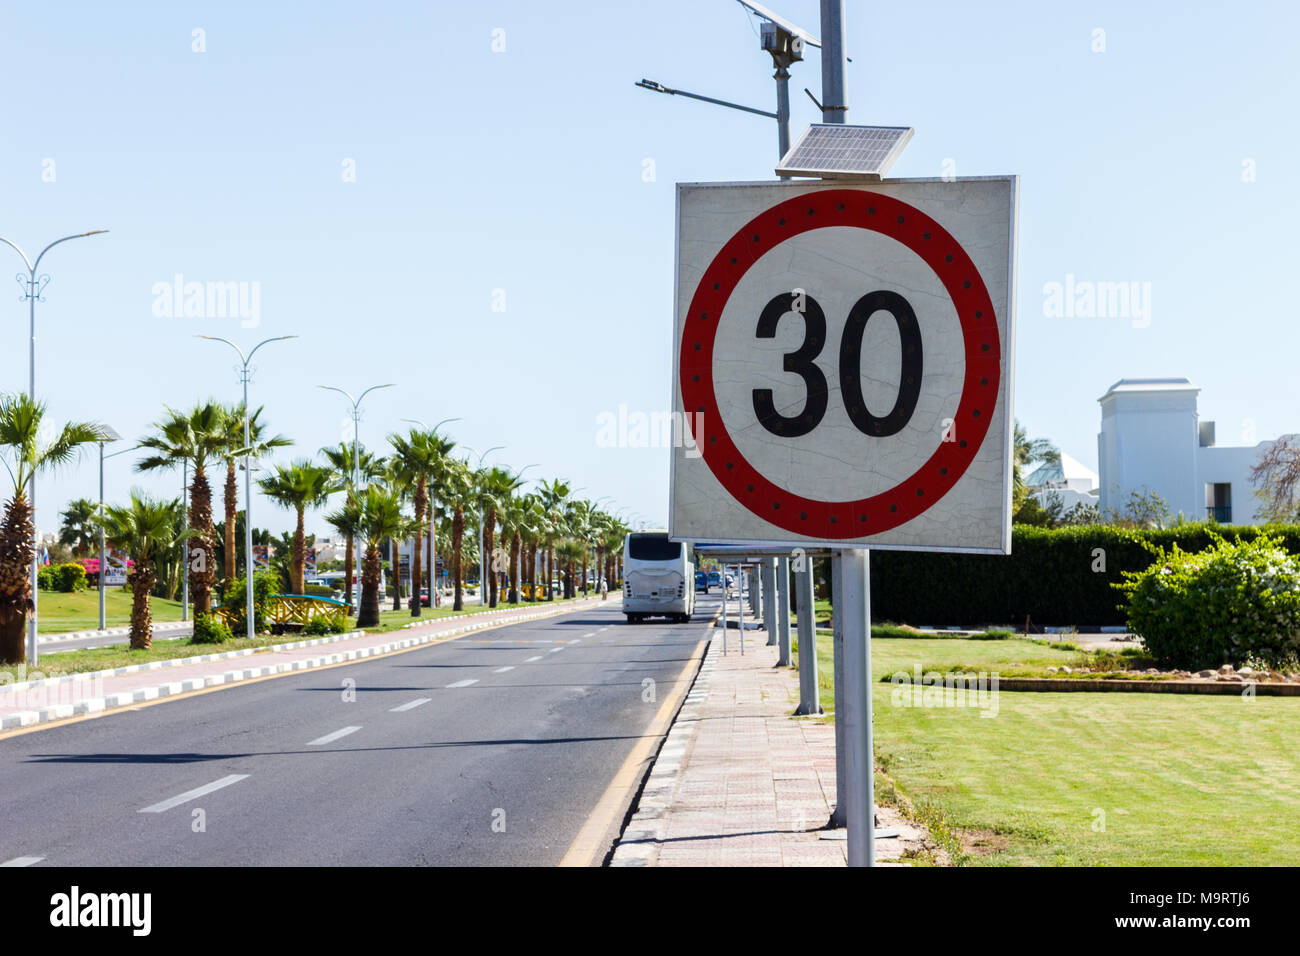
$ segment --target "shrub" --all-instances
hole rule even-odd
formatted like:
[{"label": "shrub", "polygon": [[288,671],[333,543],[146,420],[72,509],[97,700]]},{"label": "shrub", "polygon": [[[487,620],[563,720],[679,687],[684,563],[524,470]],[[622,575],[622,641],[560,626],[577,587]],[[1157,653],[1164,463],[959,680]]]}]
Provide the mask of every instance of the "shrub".
[{"label": "shrub", "polygon": [[[254,626],[257,633],[265,633],[267,629],[267,618],[270,600],[278,592],[276,572],[268,570],[254,573]],[[243,636],[246,630],[246,579],[242,575],[234,580],[228,594],[224,594],[222,607],[229,608],[234,621],[232,628],[234,634]]]},{"label": "shrub", "polygon": [[37,583],[40,590],[52,591],[57,589],[57,584],[56,579],[58,566],[42,566],[38,568]]},{"label": "shrub", "polygon": [[[65,563],[58,565],[50,566],[52,589],[67,593],[86,590],[87,582],[84,566],[77,563]],[[38,570],[38,586],[41,586],[40,572]]]},{"label": "shrub", "polygon": [[302,629],[301,634],[308,636],[326,636],[341,633],[346,629],[344,625],[321,617],[317,617],[310,620]]},{"label": "shrub", "polygon": [[333,593],[333,589],[327,586],[321,585],[304,585],[304,594],[308,596],[331,598]]},{"label": "shrub", "polygon": [[192,643],[222,643],[233,639],[234,635],[231,629],[220,616],[213,614],[204,614],[196,617],[193,630]]},{"label": "shrub", "polygon": [[1163,665],[1193,670],[1231,664],[1239,666],[1250,660],[1266,662],[1271,669],[1294,667],[1300,652],[1300,559],[1288,554],[1273,538],[1261,536],[1249,541],[1231,543],[1220,538],[1211,547],[1195,554],[1183,551],[1176,544],[1168,551],[1156,549],[1156,561],[1144,571],[1125,573],[1126,582],[1114,586],[1126,593],[1128,626],[1140,636],[1147,651]]},{"label": "shrub", "polygon": [[1218,536],[1249,541],[1266,532],[1290,554],[1300,554],[1300,526],[1227,527],[1204,523],[1189,523],[1165,529],[1132,529],[1103,526],[1078,526],[1055,529],[1014,525],[1010,556],[871,550],[872,619],[912,624],[957,625],[1005,624],[1020,630],[1029,616],[1035,628],[1051,625],[1125,625],[1124,605],[1112,585],[1123,580],[1123,572],[1144,570],[1155,560],[1149,545],[1168,548],[1175,544],[1185,551],[1201,551],[1211,546]]}]

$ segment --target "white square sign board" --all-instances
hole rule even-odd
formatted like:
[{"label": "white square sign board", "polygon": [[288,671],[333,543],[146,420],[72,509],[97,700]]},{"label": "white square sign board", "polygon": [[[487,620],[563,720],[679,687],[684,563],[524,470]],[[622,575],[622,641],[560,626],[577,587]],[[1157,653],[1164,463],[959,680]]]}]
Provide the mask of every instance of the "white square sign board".
[{"label": "white square sign board", "polygon": [[1014,298],[1018,180],[1015,176],[950,180],[889,180],[879,183],[797,182],[678,185],[673,401],[686,437],[673,450],[669,533],[674,539],[750,545],[857,547],[992,553],[1010,553]]}]

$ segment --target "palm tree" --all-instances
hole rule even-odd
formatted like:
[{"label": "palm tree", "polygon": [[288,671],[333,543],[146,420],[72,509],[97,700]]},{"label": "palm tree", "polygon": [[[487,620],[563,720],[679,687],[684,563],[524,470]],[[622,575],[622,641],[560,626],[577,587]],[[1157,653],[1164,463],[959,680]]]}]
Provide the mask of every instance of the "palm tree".
[{"label": "palm tree", "polygon": [[129,506],[107,506],[104,516],[105,535],[114,547],[126,551],[134,560],[131,584],[133,594],[131,620],[130,645],[132,649],[149,649],[151,645],[151,593],[156,581],[158,562],[166,559],[167,555],[192,532],[178,531],[183,525],[183,507],[179,499],[157,500],[133,489]]},{"label": "palm tree", "polygon": [[547,551],[546,574],[546,593],[548,602],[553,600],[552,581],[554,576],[555,538],[562,535],[565,524],[565,510],[572,491],[570,485],[562,479],[556,479],[548,483],[540,482],[538,495],[548,523],[545,533]]},{"label": "palm tree", "polygon": [[1028,492],[1024,484],[1023,471],[1030,464],[1035,462],[1060,463],[1060,450],[1048,440],[1040,438],[1030,439],[1022,425],[1017,420],[1014,425],[1013,472],[1013,509],[1018,509]]},{"label": "palm tree", "polygon": [[75,557],[86,557],[97,544],[99,535],[98,514],[98,505],[88,499],[80,498],[70,502],[66,510],[61,513],[62,525],[59,538],[60,543],[70,547]]},{"label": "palm tree", "polygon": [[361,582],[362,591],[357,620],[357,627],[377,626],[380,622],[379,591],[382,566],[380,545],[383,540],[404,536],[410,523],[402,513],[400,498],[395,492],[376,483],[369,486],[358,498],[360,505],[358,528],[365,545]]},{"label": "palm tree", "polygon": [[192,586],[195,615],[209,613],[216,566],[211,491],[206,472],[208,463],[221,457],[226,443],[226,410],[217,402],[209,401],[185,414],[168,408],[168,416],[153,425],[158,432],[141,440],[140,447],[155,452],[136,463],[136,470],[141,472],[171,468],[188,463],[194,468],[190,487],[189,527],[195,532],[188,537],[195,543],[188,548],[187,570]]},{"label": "palm tree", "polygon": [[304,459],[295,461],[287,466],[277,466],[273,474],[258,481],[261,491],[281,506],[295,511],[297,520],[291,548],[292,561],[290,586],[295,594],[304,594],[305,538],[305,510],[323,507],[331,493],[337,490],[333,470]]},{"label": "palm tree", "polygon": [[47,444],[40,441],[46,406],[23,395],[0,397],[0,452],[4,453],[3,461],[13,481],[13,496],[6,504],[3,522],[0,526],[0,664],[23,664],[27,658],[24,637],[28,612],[32,609],[31,570],[34,557],[33,534],[33,511],[28,496],[28,489],[36,474],[51,470],[77,459],[82,444],[107,440],[101,425],[90,423],[67,423]]},{"label": "palm tree", "polygon": [[575,571],[577,563],[582,560],[586,552],[586,544],[575,538],[565,538],[556,546],[556,553],[559,558],[562,576],[562,584],[564,597],[569,598],[574,597],[576,592],[575,581]]},{"label": "palm tree", "polygon": [[281,435],[265,438],[263,424],[259,421],[263,408],[259,407],[249,418],[249,444],[245,448],[243,427],[246,409],[241,402],[224,408],[223,427],[224,442],[220,453],[226,465],[224,496],[224,554],[225,558],[224,579],[227,592],[238,574],[236,555],[236,519],[238,512],[237,487],[237,467],[246,454],[253,459],[262,458],[274,449],[291,445],[293,441]]},{"label": "palm tree", "polygon": [[584,596],[587,591],[587,575],[593,529],[593,522],[596,510],[593,502],[585,500],[576,500],[570,502],[566,510],[566,522],[572,535],[582,544],[583,552],[581,559],[581,580]]},{"label": "palm tree", "polygon": [[498,569],[493,566],[493,556],[495,549],[495,531],[499,513],[510,496],[523,484],[522,480],[504,467],[494,466],[476,472],[475,477],[477,504],[483,515],[484,536],[480,559],[482,586],[488,589],[487,594],[489,606],[496,607],[498,600],[498,584],[496,576]]},{"label": "palm tree", "polygon": [[447,462],[439,478],[438,497],[443,506],[450,514],[451,525],[450,558],[454,589],[453,611],[463,610],[463,584],[462,580],[465,520],[465,509],[472,506],[475,496],[475,490],[472,480],[472,474],[467,462],[452,459]]},{"label": "palm tree", "polygon": [[502,541],[510,540],[510,556],[508,572],[509,584],[507,603],[519,603],[521,599],[522,570],[521,563],[526,540],[530,540],[536,528],[536,500],[533,496],[511,494],[503,502],[499,520],[502,528]]},{"label": "palm tree", "polygon": [[[428,516],[430,482],[435,482],[453,444],[434,432],[412,428],[407,436],[389,435],[389,441],[394,450],[393,460],[404,481],[414,488],[413,500],[415,513],[411,578],[412,584],[410,606],[412,617],[420,617],[422,609],[420,590],[423,580],[422,536]],[[429,570],[431,581],[430,590],[432,606],[433,570],[432,566]]]},{"label": "palm tree", "polygon": [[[378,477],[382,471],[382,462],[362,446],[342,442],[338,446],[321,448],[321,453],[334,473],[337,486],[345,490],[348,503],[356,500],[359,489],[353,486],[355,472],[362,484]],[[354,568],[355,530],[351,533],[341,532],[345,534],[347,549],[345,557],[346,601],[348,608],[347,613],[352,614],[353,596],[352,586]],[[357,467],[354,472],[354,449]]]}]

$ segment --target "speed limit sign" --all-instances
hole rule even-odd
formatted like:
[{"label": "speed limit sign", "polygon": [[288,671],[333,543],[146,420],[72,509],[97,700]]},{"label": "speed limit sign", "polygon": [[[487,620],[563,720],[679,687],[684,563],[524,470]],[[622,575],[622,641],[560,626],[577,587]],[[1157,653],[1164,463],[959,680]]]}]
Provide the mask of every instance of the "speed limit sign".
[{"label": "speed limit sign", "polygon": [[1010,551],[1013,313],[1018,180],[1013,177],[851,183],[679,184],[674,399],[684,439],[673,450],[670,533],[676,539],[725,543],[883,548],[1005,553]]}]

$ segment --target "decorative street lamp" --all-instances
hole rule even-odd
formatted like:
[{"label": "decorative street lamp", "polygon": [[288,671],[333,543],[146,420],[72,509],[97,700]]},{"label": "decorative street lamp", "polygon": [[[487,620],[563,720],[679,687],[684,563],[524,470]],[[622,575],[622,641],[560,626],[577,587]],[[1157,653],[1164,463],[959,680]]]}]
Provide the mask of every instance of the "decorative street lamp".
[{"label": "decorative street lamp", "polygon": [[[246,356],[236,344],[225,338],[204,335],[196,337],[225,343],[235,349],[240,358],[239,372],[243,388],[243,410],[245,494],[245,503],[246,635],[250,639],[255,636],[254,603],[254,572],[255,566],[252,541],[251,492],[251,475],[253,471],[250,446],[250,413],[248,401],[248,385],[251,378],[250,363],[257,350],[271,342],[296,338],[296,335],[279,336],[260,341]],[[234,555],[229,555],[226,560],[235,561]]]},{"label": "decorative street lamp", "polygon": [[[22,290],[21,300],[29,301],[30,331],[29,362],[29,397],[33,404],[36,400],[35,383],[35,346],[36,342],[35,305],[37,301],[44,301],[43,290],[50,280],[49,274],[38,274],[39,265],[46,253],[55,246],[71,240],[105,233],[109,230],[94,230],[64,237],[49,244],[32,261],[18,245],[6,238],[0,236],[0,241],[14,249],[22,258],[27,268],[27,275],[17,274],[16,278]],[[38,600],[39,536],[36,514],[36,480],[33,472],[29,497],[33,527],[32,538],[33,554],[31,570],[31,600],[32,604],[28,640],[28,666],[38,664],[37,634],[38,630]]]}]

